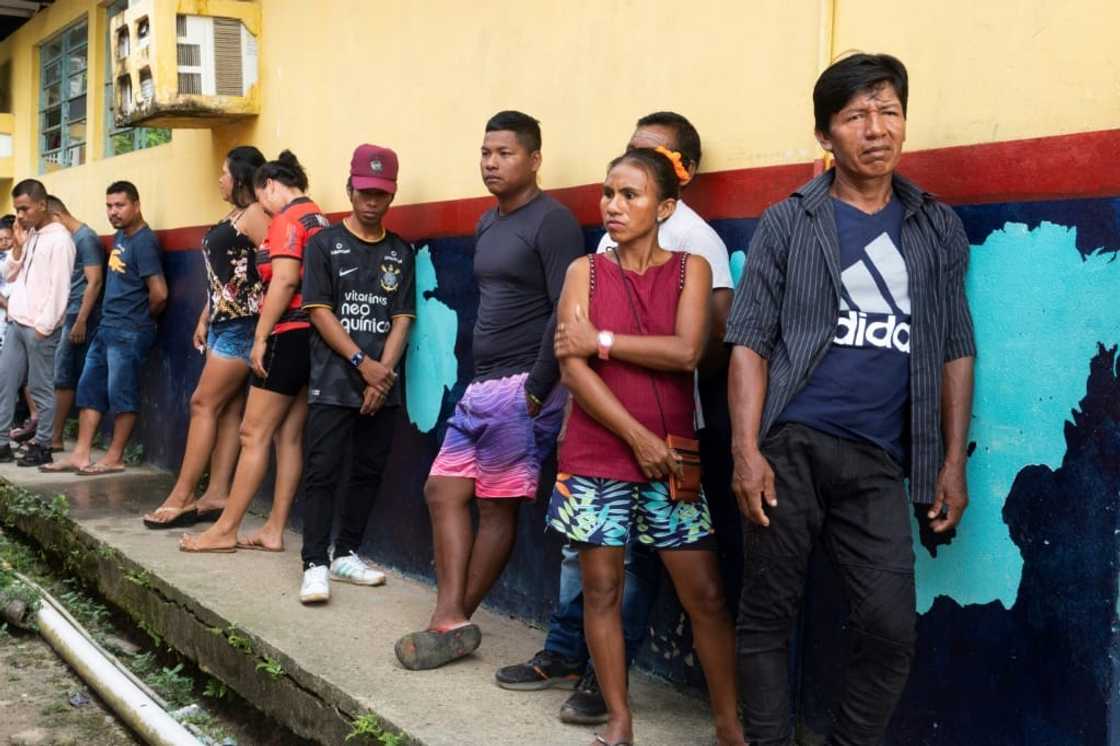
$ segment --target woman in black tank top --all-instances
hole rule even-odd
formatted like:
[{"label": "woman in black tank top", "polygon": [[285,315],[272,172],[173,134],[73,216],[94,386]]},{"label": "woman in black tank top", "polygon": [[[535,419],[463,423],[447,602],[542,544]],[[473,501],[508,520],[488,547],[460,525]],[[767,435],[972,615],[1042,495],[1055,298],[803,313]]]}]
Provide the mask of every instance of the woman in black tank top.
[{"label": "woman in black tank top", "polygon": [[[239,429],[245,398],[245,383],[249,373],[248,356],[264,291],[255,263],[255,251],[266,235],[269,216],[255,200],[252,176],[265,159],[254,146],[240,146],[227,153],[219,180],[220,196],[234,208],[206,234],[201,246],[208,284],[208,297],[199,318],[191,343],[207,359],[191,401],[191,418],[186,447],[177,482],[161,506],[143,518],[147,528],[160,529],[193,525],[201,520],[215,520],[224,507],[240,448]],[[194,495],[197,484],[209,464],[211,477],[205,494],[195,502]]]}]

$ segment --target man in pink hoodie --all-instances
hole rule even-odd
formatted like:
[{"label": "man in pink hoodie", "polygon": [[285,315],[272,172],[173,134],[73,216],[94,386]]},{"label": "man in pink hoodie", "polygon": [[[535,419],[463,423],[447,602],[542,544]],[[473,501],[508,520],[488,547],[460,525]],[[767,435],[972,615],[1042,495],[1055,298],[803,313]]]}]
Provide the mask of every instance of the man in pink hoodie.
[{"label": "man in pink hoodie", "polygon": [[55,351],[59,343],[70,289],[70,277],[76,250],[69,231],[53,220],[48,210],[46,189],[39,180],[27,179],[16,184],[12,192],[13,204],[17,217],[15,245],[0,269],[11,291],[8,301],[8,326],[0,360],[0,462],[11,462],[14,457],[9,440],[9,433],[19,389],[26,376],[28,388],[40,414],[34,441],[17,463],[21,466],[34,466],[52,462],[50,445],[55,405],[53,379]]}]

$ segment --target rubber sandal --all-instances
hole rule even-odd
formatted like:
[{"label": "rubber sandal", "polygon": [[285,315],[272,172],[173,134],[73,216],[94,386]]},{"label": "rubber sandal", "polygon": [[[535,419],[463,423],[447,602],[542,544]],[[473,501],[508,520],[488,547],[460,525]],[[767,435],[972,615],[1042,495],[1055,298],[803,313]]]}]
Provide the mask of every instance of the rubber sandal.
[{"label": "rubber sandal", "polygon": [[88,466],[78,469],[76,473],[80,476],[98,476],[122,473],[126,471],[126,466],[117,466],[113,467],[107,466],[101,466],[96,464],[92,464]]},{"label": "rubber sandal", "polygon": [[197,522],[201,523],[206,522],[213,522],[217,520],[223,512],[223,508],[212,508],[214,509],[199,510],[197,513]]},{"label": "rubber sandal", "polygon": [[180,542],[179,547],[179,552],[190,553],[212,553],[225,554],[234,553],[237,551],[236,547],[222,547],[206,548],[188,547]]},{"label": "rubber sandal", "polygon": [[149,529],[156,530],[162,530],[183,527],[189,527],[195,525],[198,521],[198,511],[193,507],[181,509],[174,508],[169,506],[158,508],[151,513],[158,515],[162,512],[169,512],[173,510],[179,510],[178,515],[168,521],[161,522],[145,518],[143,520],[144,525]]},{"label": "rubber sandal", "polygon": [[38,468],[41,473],[52,474],[77,473],[82,468],[69,463],[54,463],[41,465]]},{"label": "rubber sandal", "polygon": [[595,733],[595,740],[597,744],[601,744],[603,746],[634,746],[634,741],[623,741],[609,742],[601,736]]},{"label": "rubber sandal", "polygon": [[235,545],[237,549],[242,550],[259,551],[273,553],[280,553],[285,551],[285,548],[276,549],[263,546],[259,544],[248,542],[243,542],[239,540]]},{"label": "rubber sandal", "polygon": [[473,653],[479,647],[481,640],[481,632],[479,627],[473,623],[445,631],[425,630],[411,633],[399,639],[395,646],[395,653],[401,664],[409,670],[428,670],[440,667],[450,662]]}]

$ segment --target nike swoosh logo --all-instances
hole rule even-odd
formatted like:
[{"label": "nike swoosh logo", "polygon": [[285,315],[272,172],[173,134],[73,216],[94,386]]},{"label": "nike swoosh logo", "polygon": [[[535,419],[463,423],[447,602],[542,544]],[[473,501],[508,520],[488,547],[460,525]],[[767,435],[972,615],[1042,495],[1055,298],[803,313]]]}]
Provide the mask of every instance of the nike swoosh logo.
[{"label": "nike swoosh logo", "polygon": [[356,266],[355,268],[351,268],[346,270],[340,270],[339,277],[342,277],[358,270]]}]

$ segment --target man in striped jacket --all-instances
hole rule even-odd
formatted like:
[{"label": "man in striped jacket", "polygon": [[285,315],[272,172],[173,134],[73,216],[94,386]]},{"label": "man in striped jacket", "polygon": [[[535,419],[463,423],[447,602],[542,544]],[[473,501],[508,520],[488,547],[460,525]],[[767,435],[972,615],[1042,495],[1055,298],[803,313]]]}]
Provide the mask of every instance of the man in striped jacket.
[{"label": "man in striped jacket", "polygon": [[954,529],[968,503],[965,466],[975,347],[964,285],[969,245],[958,216],[895,172],[905,138],[908,79],[903,63],[887,55],[857,54],[836,62],[820,76],[813,91],[816,137],[836,165],[763,214],[750,246],[746,275],[736,295],[725,340],[733,345],[729,390],[733,432],[734,492],[745,517],[743,586],[738,619],[738,653],[748,741],[758,746],[791,742],[787,649],[801,601],[810,553],[819,544],[837,567],[851,607],[847,671],[829,743],[840,746],[879,744],[910,672],[916,633],[914,558],[906,487],[937,535]]}]

